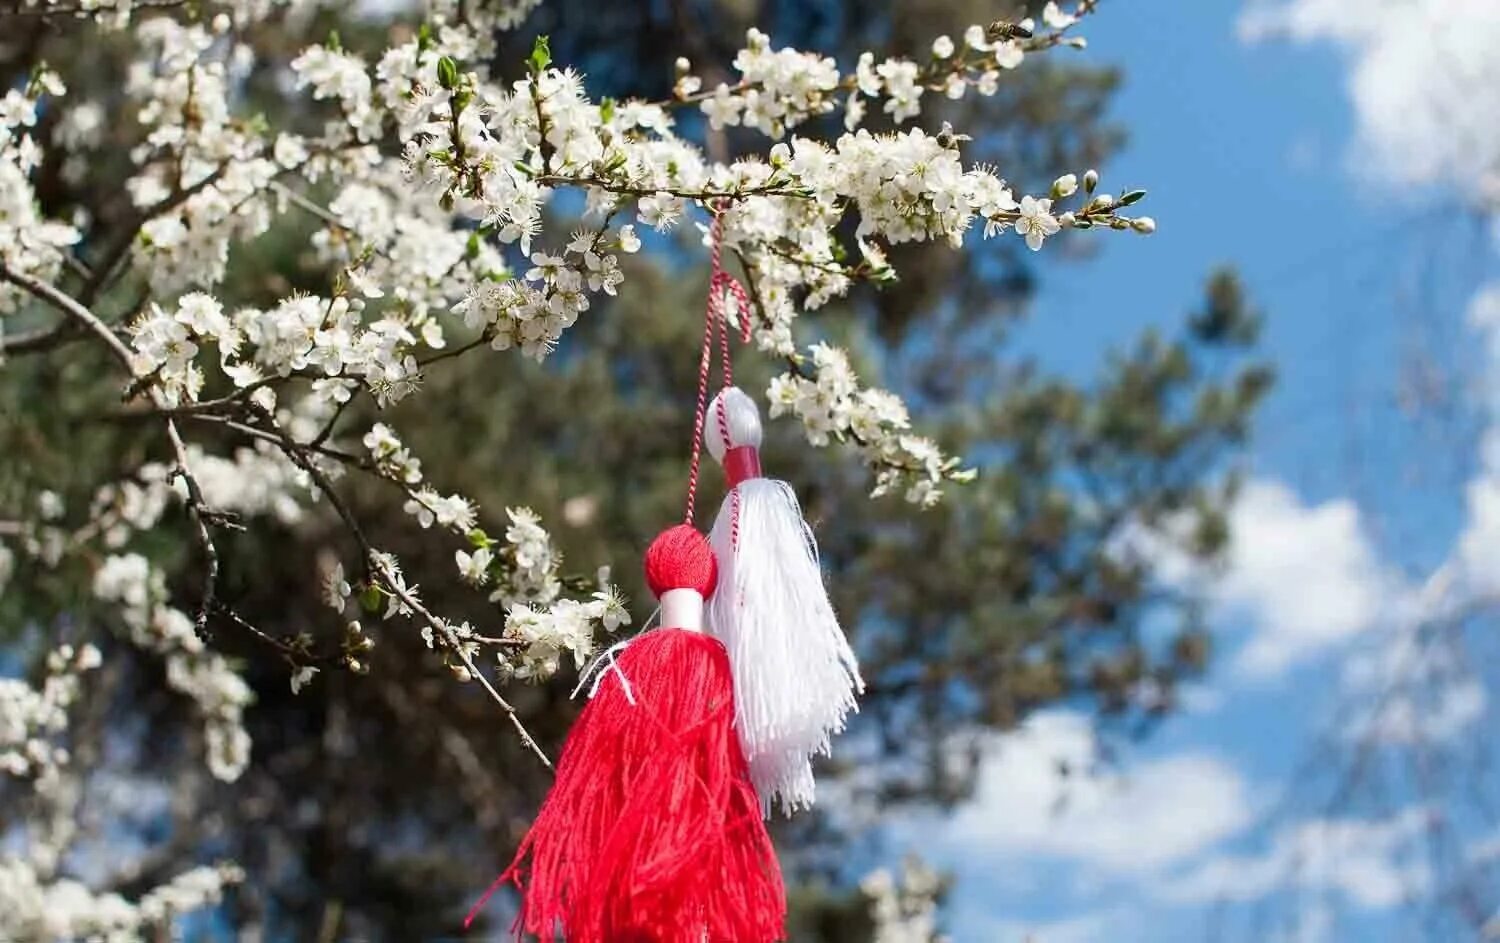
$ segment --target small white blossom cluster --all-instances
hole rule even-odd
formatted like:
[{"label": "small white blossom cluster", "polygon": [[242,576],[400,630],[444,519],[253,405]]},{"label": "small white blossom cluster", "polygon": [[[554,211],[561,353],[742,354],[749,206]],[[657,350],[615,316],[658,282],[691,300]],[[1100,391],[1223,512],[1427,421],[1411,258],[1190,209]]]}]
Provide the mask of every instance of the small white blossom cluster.
[{"label": "small white blossom cluster", "polygon": [[435,15],[446,15],[446,19],[453,19],[460,11],[466,15],[470,24],[483,34],[498,30],[508,30],[518,28],[530,14],[541,5],[542,0],[492,0],[488,2],[469,5],[467,9],[461,9],[461,0],[429,0],[429,7]]},{"label": "small white blossom cluster", "polygon": [[[182,478],[166,465],[152,461],[137,469],[132,479],[100,487],[90,503],[87,524],[71,532],[64,524],[65,509],[59,496],[48,491],[39,495],[37,520],[22,534],[22,550],[48,567],[57,566],[68,553],[92,560],[94,544],[106,551],[92,574],[92,594],[107,605],[132,643],[165,659],[168,686],[192,700],[204,722],[208,769],[226,782],[237,778],[249,760],[250,741],[242,723],[243,710],[251,700],[250,689],[224,657],[205,648],[190,616],[168,603],[165,574],[140,553],[125,551],[133,536],[156,528],[170,502],[187,500]],[[271,516],[291,524],[304,513],[298,499],[306,490],[299,472],[283,459],[260,448],[240,448],[229,458],[210,455],[197,446],[187,446],[186,461],[207,503],[218,511]]]},{"label": "small white blossom cluster", "polygon": [[75,879],[45,877],[30,861],[14,856],[0,857],[0,938],[16,940],[88,940],[97,943],[133,943],[158,937],[181,915],[219,904],[226,886],[243,881],[243,871],[230,864],[196,867],[145,893],[138,901],[131,902],[117,893],[97,893]]},{"label": "small white blossom cluster", "polygon": [[[228,456],[213,455],[195,444],[187,445],[187,466],[198,483],[206,506],[218,511],[230,511],[247,516],[266,516],[287,525],[294,524],[304,518],[308,487],[305,474],[271,446],[257,442],[253,447],[238,447]],[[182,497],[180,481],[176,487]]]},{"label": "small white blossom cluster", "polygon": [[[557,672],[562,652],[571,652],[580,665],[593,651],[596,627],[612,632],[630,620],[619,594],[600,576],[598,591],[585,600],[563,598],[562,561],[539,517],[530,508],[508,508],[503,542],[495,540],[477,526],[478,507],[463,495],[444,495],[423,483],[422,464],[387,425],[376,423],[362,439],[378,475],[400,486],[409,497],[404,508],[424,529],[435,525],[464,539],[471,548],[455,550],[454,561],[461,579],[477,588],[492,587],[489,599],[504,609],[505,628],[501,638],[486,637],[468,623],[442,620],[413,606],[419,599],[417,586],[407,584],[396,558],[381,552],[373,562],[374,589],[386,599],[384,618],[417,617],[423,621],[421,632],[427,646],[460,658],[450,665],[461,678],[471,678],[473,661],[485,644],[497,646],[500,669],[504,676],[539,680]],[[343,614],[354,593],[340,564],[325,579],[325,599],[331,607]]]},{"label": "small white blossom cluster", "polygon": [[[210,343],[217,349],[219,371],[239,390],[256,387],[257,401],[264,409],[275,404],[275,394],[263,382],[268,376],[287,377],[296,374],[324,381],[313,385],[310,394],[321,399],[339,401],[349,398],[351,384],[363,384],[384,405],[410,395],[420,378],[420,368],[412,352],[420,339],[403,319],[386,316],[365,325],[361,318],[366,301],[341,295],[329,299],[310,295],[291,296],[269,310],[246,308],[227,315],[214,297],[197,292],[183,295],[174,311],[154,305],[130,326],[134,369],[139,376],[152,377],[154,389],[171,405],[198,401],[206,379],[199,350]],[[428,335],[429,346],[442,346],[441,331]]]},{"label": "small white blossom cluster", "polygon": [[279,171],[262,138],[231,114],[230,89],[254,59],[248,46],[224,42],[203,26],[182,24],[169,17],[154,17],[139,23],[134,30],[143,54],[132,65],[125,89],[128,100],[137,105],[135,118],[150,131],[130,155],[140,170],[126,185],[135,206],[148,216],[133,247],[136,260],[158,292],[167,293],[217,284],[224,277],[231,245],[267,231],[273,214],[262,194]]},{"label": "small white blossom cluster", "polygon": [[39,690],[20,679],[0,677],[0,773],[32,779],[37,793],[48,794],[56,789],[61,769],[68,761],[67,750],[55,742],[55,738],[67,729],[68,709],[77,699],[82,674],[99,666],[101,659],[98,649],[89,644],[77,649],[65,644],[49,654],[46,660],[47,673]]},{"label": "small white blossom cluster", "polygon": [[340,105],[341,117],[338,134],[353,133],[360,141],[370,141],[380,133],[381,115],[373,106],[371,95],[373,86],[366,64],[360,56],[326,46],[314,46],[308,48],[290,64],[300,87],[311,88],[315,100],[334,100]]},{"label": "small white blossom cluster", "polygon": [[87,939],[115,943],[135,943],[171,926],[177,916],[218,903],[226,885],[243,879],[239,869],[229,864],[191,869],[131,901],[116,893],[97,893],[79,881],[57,875],[63,849],[76,831],[77,780],[68,770],[71,754],[61,742],[69,728],[68,709],[80,696],[83,675],[101,665],[101,653],[92,645],[61,645],[45,657],[46,673],[38,690],[20,679],[0,678],[0,774],[26,779],[36,799],[27,821],[10,820],[6,854],[0,854],[0,939],[31,940]]},{"label": "small white blossom cluster", "polygon": [[[19,522],[16,545],[24,555],[42,563],[45,567],[55,567],[70,549],[89,537],[100,534],[111,537],[118,529],[106,520],[92,521],[85,535],[75,534],[63,525],[64,508],[60,496],[49,490],[43,490],[37,497],[34,516]],[[10,546],[0,544],[0,595],[4,591],[14,572],[17,556]],[[146,490],[137,487],[135,491],[143,496]]]},{"label": "small white blossom cluster", "polygon": [[[210,454],[194,443],[187,446],[186,463],[210,508],[250,516],[266,515],[290,525],[303,517],[307,487],[304,474],[282,456],[263,444],[235,449],[229,457]],[[57,526],[38,529],[48,539],[28,542],[27,551],[54,566],[63,550],[76,548],[83,541],[97,537],[104,547],[114,550],[124,547],[134,534],[156,528],[170,502],[187,498],[184,484],[169,465],[150,461],[137,469],[132,479],[100,486],[89,506],[89,526],[72,535]],[[61,516],[60,508],[56,515],[42,515],[45,521]],[[43,553],[42,547],[57,549]]]},{"label": "small white blossom cluster", "polygon": [[228,782],[238,778],[249,762],[250,739],[242,724],[243,709],[253,700],[250,688],[222,655],[208,650],[196,633],[192,618],[166,603],[165,575],[138,552],[108,555],[94,575],[93,592],[100,601],[113,604],[133,643],[166,659],[168,686],[194,701],[203,720],[209,771],[217,778]]},{"label": "small white blossom cluster", "polygon": [[866,461],[877,469],[876,497],[906,482],[906,499],[924,507],[934,505],[941,497],[940,484],[947,480],[967,480],[974,474],[972,470],[960,470],[958,460],[944,455],[933,441],[906,431],[911,426],[905,406],[899,398],[883,390],[861,389],[844,351],[826,344],[814,344],[810,350],[811,377],[788,372],[773,379],[767,393],[772,418],[789,413],[801,419],[811,444],[824,445],[831,438],[855,442]]},{"label": "small white blossom cluster", "polygon": [[469,499],[457,494],[445,496],[430,487],[423,487],[416,490],[404,506],[404,510],[415,517],[424,529],[435,525],[464,534],[473,527],[476,521],[476,507]]},{"label": "small white blossom cluster", "polygon": [[476,545],[474,552],[456,551],[455,558],[461,575],[474,585],[497,584],[489,599],[504,606],[506,617],[503,639],[507,647],[498,654],[502,673],[521,680],[542,680],[558,672],[563,653],[571,653],[576,667],[581,667],[595,649],[596,628],[612,633],[631,620],[619,593],[608,583],[608,571],[601,572],[597,591],[587,600],[561,598],[560,557],[535,512],[528,508],[509,508],[503,547],[480,532],[470,536]]},{"label": "small white blossom cluster", "polygon": [[403,488],[409,497],[404,506],[404,511],[414,517],[424,530],[435,525],[465,537],[475,525],[477,508],[472,501],[459,494],[445,495],[423,483],[421,463],[399,439],[391,428],[383,423],[375,423],[362,439],[369,452],[379,474]]},{"label": "small white blossom cluster", "polygon": [[891,243],[944,239],[957,248],[976,216],[984,220],[986,239],[1009,228],[1017,219],[1018,202],[1005,182],[984,168],[965,169],[955,148],[919,129],[887,135],[873,135],[863,130],[841,136],[832,148],[813,140],[794,138],[789,146],[781,143],[771,150],[772,165],[786,168],[813,192],[820,206],[831,206],[847,200],[860,212],[859,238],[878,236]]},{"label": "small white blossom cluster", "polygon": [[421,461],[404,446],[391,428],[383,423],[375,423],[362,439],[363,443],[369,452],[379,472],[394,481],[407,485],[416,485],[422,481]]},{"label": "small white blossom cluster", "polygon": [[[47,280],[53,279],[61,268],[64,251],[80,240],[80,232],[72,226],[45,219],[39,212],[30,179],[32,173],[41,165],[43,154],[29,131],[36,123],[38,102],[43,93],[56,97],[64,94],[66,88],[54,73],[44,70],[23,90],[12,88],[0,98],[0,263],[15,272]],[[14,311],[20,298],[20,288],[0,282],[0,316]]]},{"label": "small white blossom cluster", "polygon": [[550,677],[560,669],[562,654],[572,654],[575,668],[581,668],[596,651],[595,638],[597,626],[611,633],[631,621],[621,598],[612,587],[606,586],[587,600],[561,599],[544,608],[517,604],[508,609],[505,638],[521,645],[515,655],[501,661],[502,671],[520,680],[539,681]]},{"label": "small white blossom cluster", "polygon": [[388,298],[385,316],[397,318],[430,349],[444,347],[443,316],[476,279],[504,277],[508,271],[504,257],[492,243],[472,238],[473,233],[453,226],[452,219],[427,192],[406,182],[397,168],[386,166],[381,173],[348,183],[327,207],[337,223],[314,234],[313,244],[322,259],[347,265],[351,292],[368,300]]},{"label": "small white blossom cluster", "polygon": [[1080,18],[1049,2],[1042,20],[1054,32],[1031,40],[1037,24],[1028,17],[1000,35],[977,23],[965,30],[962,47],[945,35],[933,41],[931,60],[924,64],[894,57],[878,61],[873,53],[862,52],[851,75],[841,74],[834,59],[789,48],[772,50],[769,36],[754,27],[747,32],[746,47],[738,52],[733,64],[742,77],[733,86],[723,82],[704,94],[702,79],[690,73],[690,63],[679,59],[675,95],[681,101],[697,101],[713,129],[743,125],[777,139],[808,119],[834,111],[838,94],[845,92],[845,127],[852,131],[864,120],[868,99],[884,99],[883,110],[900,124],[920,115],[922,94],[932,89],[951,99],[961,98],[971,86],[987,97],[997,93],[1002,73],[1021,66],[1028,48],[1043,48],[1063,42],[1081,48],[1082,40],[1063,37]]},{"label": "small white blossom cluster", "polygon": [[[470,328],[484,328],[491,338],[491,348],[501,350],[517,347],[527,355],[541,361],[553,349],[564,331],[578,321],[578,315],[590,307],[588,292],[600,291],[613,296],[624,277],[616,256],[600,249],[607,232],[580,231],[567,245],[562,256],[542,252],[533,253],[524,280],[482,281],[455,307]],[[631,251],[639,244],[630,225],[623,227],[615,244]],[[651,210],[659,224],[666,210],[660,206]]]},{"label": "small white blossom cluster", "polygon": [[938,899],[942,885],[939,875],[915,857],[904,860],[899,877],[883,867],[871,873],[861,881],[861,889],[870,902],[869,911],[875,926],[875,935],[871,943],[947,943],[948,937],[938,933]]},{"label": "small white blossom cluster", "polygon": [[508,556],[513,567],[510,585],[497,590],[495,599],[508,606],[523,602],[548,603],[557,598],[561,588],[558,579],[558,571],[561,561],[551,544],[550,534],[541,526],[540,517],[529,508],[511,508],[506,511],[509,523],[504,535],[507,545],[503,555]]},{"label": "small white blossom cluster", "polygon": [[[424,529],[435,525],[465,539],[472,549],[455,550],[454,561],[461,579],[476,587],[494,586],[488,598],[504,608],[505,628],[501,638],[486,637],[467,622],[450,622],[421,611],[417,585],[407,584],[398,561],[390,554],[378,552],[372,562],[373,588],[386,600],[384,618],[407,617],[423,620],[421,634],[428,647],[460,657],[450,665],[461,678],[471,678],[473,661],[485,644],[495,645],[502,676],[539,680],[558,671],[561,652],[571,652],[579,665],[593,652],[596,626],[612,632],[630,620],[619,594],[601,576],[598,590],[588,600],[562,598],[561,558],[535,512],[528,508],[508,508],[503,543],[492,538],[477,526],[477,505],[461,495],[444,495],[423,483],[421,463],[386,424],[375,424],[363,438],[378,474],[401,487],[409,496],[404,508]],[[324,597],[328,605],[343,615],[355,594],[340,564],[325,573]],[[294,690],[308,679],[297,675]],[[349,624],[358,632],[358,621]]]},{"label": "small white blossom cluster", "polygon": [[746,47],[738,52],[733,64],[742,76],[737,92],[722,84],[700,106],[714,128],[743,124],[777,138],[807,119],[834,110],[834,93],[839,89],[840,75],[833,59],[788,48],[772,51],[769,36],[757,29],[748,30]]},{"label": "small white blossom cluster", "polygon": [[156,463],[149,463],[134,478],[100,486],[96,491],[89,509],[90,529],[107,549],[118,549],[124,547],[134,533],[148,531],[159,522],[171,498],[171,491],[167,486],[163,467]]}]

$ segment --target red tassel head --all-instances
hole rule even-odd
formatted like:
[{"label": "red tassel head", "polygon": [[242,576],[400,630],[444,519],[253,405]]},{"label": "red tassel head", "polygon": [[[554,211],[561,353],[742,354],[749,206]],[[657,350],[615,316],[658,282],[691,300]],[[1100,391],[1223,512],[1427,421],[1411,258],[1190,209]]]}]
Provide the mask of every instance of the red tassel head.
[{"label": "red tassel head", "polygon": [[706,537],[692,526],[681,524],[664,531],[652,542],[645,555],[644,563],[646,580],[653,594],[659,598],[669,591],[685,589],[693,590],[706,599],[711,595],[717,581],[718,568],[714,554]]}]

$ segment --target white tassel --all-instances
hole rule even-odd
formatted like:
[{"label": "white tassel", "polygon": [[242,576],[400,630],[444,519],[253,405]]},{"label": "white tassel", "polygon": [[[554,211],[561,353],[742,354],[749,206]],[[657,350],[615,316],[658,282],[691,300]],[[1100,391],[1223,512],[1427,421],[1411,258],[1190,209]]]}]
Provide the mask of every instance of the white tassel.
[{"label": "white tassel", "polygon": [[735,387],[717,395],[708,409],[705,440],[713,457],[743,478],[724,500],[709,539],[720,564],[718,587],[709,602],[709,629],[728,648],[735,681],[738,732],[766,813],[778,802],[787,813],[813,804],[814,786],[810,756],[830,751],[830,737],[844,728],[848,714],[857,709],[856,694],[864,690],[856,659],[839,625],[823,583],[815,542],[790,485],[758,476],[758,458],[748,451],[758,448],[762,438],[759,411],[751,398]]}]

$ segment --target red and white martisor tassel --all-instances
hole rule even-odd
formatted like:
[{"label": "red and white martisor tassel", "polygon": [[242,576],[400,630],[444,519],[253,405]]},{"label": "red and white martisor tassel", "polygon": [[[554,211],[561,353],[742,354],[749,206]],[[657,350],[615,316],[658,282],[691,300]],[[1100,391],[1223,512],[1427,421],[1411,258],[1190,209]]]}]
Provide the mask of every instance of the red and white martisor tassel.
[{"label": "red and white martisor tassel", "polygon": [[551,791],[513,861],[491,889],[512,881],[521,891],[521,907],[514,929],[550,941],[560,932],[569,943],[770,943],[784,939],[785,897],[779,868],[733,726],[734,706],[731,671],[724,645],[703,632],[704,601],[716,582],[716,561],[702,533],[681,524],[660,534],[645,555],[646,579],[662,604],[662,628],[638,636],[617,656],[569,734]]},{"label": "red and white martisor tassel", "polygon": [[854,655],[838,623],[822,579],[815,542],[790,485],[761,476],[758,453],[762,437],[759,409],[739,388],[726,387],[710,403],[704,437],[711,454],[725,467],[729,490],[709,538],[721,565],[719,588],[710,601],[709,628],[729,649],[737,701],[737,729],[765,812],[778,802],[788,813],[814,803],[814,786],[810,756],[829,752],[831,735],[842,730],[863,686]]}]

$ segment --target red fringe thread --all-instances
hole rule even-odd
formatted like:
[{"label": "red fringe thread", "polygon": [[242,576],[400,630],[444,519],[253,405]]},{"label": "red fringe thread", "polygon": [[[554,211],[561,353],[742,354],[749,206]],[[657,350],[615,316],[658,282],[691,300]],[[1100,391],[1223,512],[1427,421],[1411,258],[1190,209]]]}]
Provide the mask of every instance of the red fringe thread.
[{"label": "red fringe thread", "polygon": [[621,672],[630,684],[633,705],[617,677],[607,678],[581,714],[565,746],[553,788],[515,858],[494,886],[513,882],[522,892],[522,906],[513,930],[551,941],[559,931],[569,943],[771,943],[784,939],[785,897],[780,871],[734,727],[734,703],[728,654],[720,642],[697,632],[668,628],[646,633],[624,649],[607,673]]}]

